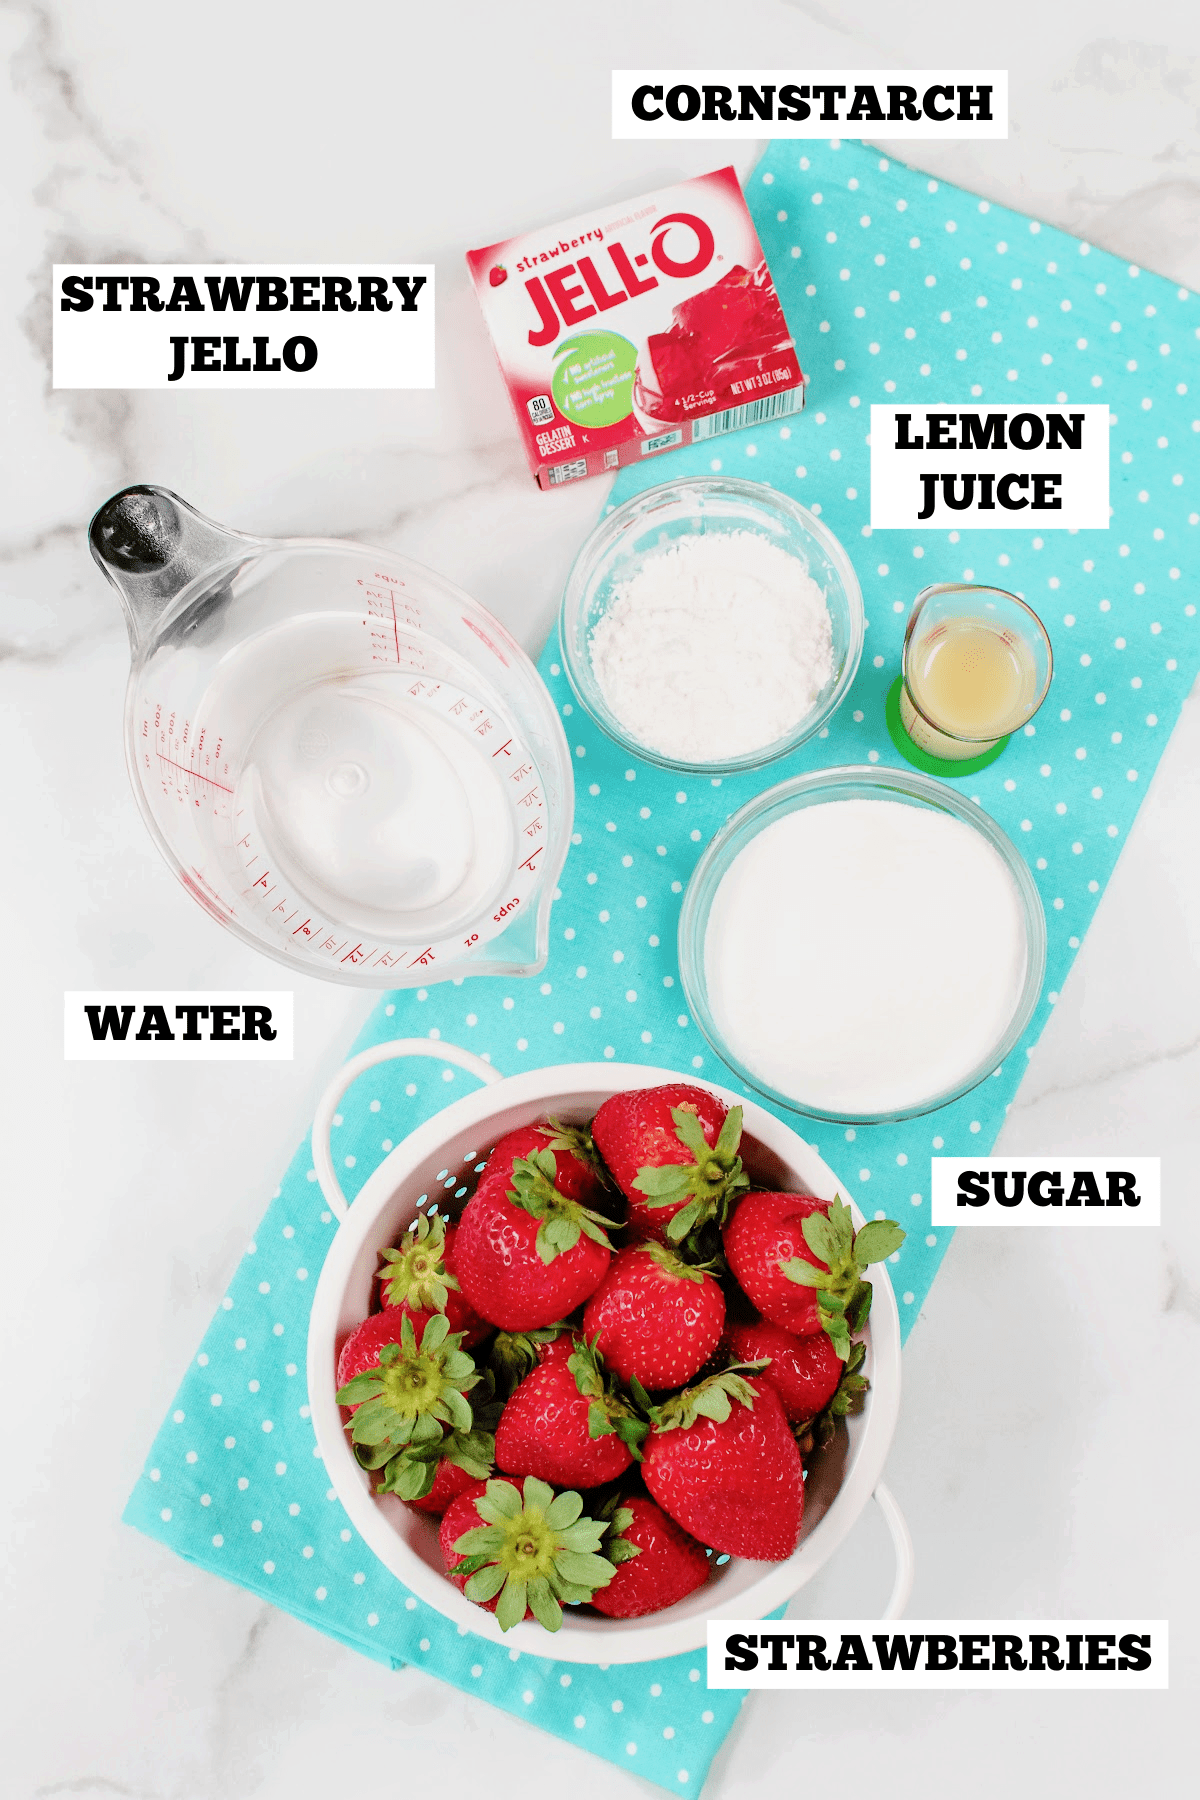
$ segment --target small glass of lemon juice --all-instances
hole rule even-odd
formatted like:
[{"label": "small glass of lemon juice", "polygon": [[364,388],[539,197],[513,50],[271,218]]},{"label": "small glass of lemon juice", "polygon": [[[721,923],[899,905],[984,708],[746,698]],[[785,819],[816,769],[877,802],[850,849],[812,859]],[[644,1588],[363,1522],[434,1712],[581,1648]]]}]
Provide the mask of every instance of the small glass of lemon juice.
[{"label": "small glass of lemon juice", "polygon": [[927,588],[917,597],[905,634],[898,716],[909,741],[928,758],[948,762],[973,761],[999,753],[1009,735],[1029,721],[1043,702],[1052,677],[1053,659],[1049,638],[1038,616],[1019,597],[1001,589],[975,585],[943,584]]}]

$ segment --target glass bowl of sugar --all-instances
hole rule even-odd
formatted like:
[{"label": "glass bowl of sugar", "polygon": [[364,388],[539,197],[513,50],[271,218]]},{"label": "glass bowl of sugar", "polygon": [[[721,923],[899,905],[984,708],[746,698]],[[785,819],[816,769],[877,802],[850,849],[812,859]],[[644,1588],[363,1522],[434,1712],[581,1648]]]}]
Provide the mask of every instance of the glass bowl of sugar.
[{"label": "glass bowl of sugar", "polygon": [[734,814],[702,854],[685,893],[678,930],[681,981],[692,1016],[717,1054],[750,1088],[788,1109],[848,1125],[889,1122],[922,1115],[958,1098],[997,1071],[1025,1030],[1041,993],[1046,961],[1046,928],[1041,902],[1026,863],[1005,833],[981,808],[928,775],[868,765],[816,771],[773,786]]},{"label": "glass bowl of sugar", "polygon": [[716,775],[758,767],[790,752],[821,730],[846,695],[859,665],[864,635],[863,603],[857,578],[844,548],[812,512],[767,485],[714,476],[673,481],[647,490],[604,516],[581,548],[565,589],[559,618],[565,666],[578,699],[607,735],[628,750],[662,767]]}]

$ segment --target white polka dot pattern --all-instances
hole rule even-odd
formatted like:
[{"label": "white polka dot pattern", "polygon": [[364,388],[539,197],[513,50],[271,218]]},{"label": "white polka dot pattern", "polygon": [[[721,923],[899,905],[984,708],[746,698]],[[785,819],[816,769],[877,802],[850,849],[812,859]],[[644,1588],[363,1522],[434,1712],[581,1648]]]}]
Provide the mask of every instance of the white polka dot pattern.
[{"label": "white polka dot pattern", "polygon": [[[898,760],[884,728],[883,697],[898,668],[904,620],[916,589],[932,581],[992,579],[1023,594],[1046,619],[1058,660],[1051,701],[994,766],[958,784],[996,818],[1026,855],[1043,897],[1050,941],[1046,988],[1029,1033],[992,1080],[939,1114],[893,1127],[802,1126],[868,1213],[901,1217],[909,1234],[890,1271],[908,1332],[952,1234],[929,1230],[927,1160],[932,1151],[990,1147],[1069,969],[1200,660],[1195,594],[1183,574],[1200,536],[1196,461],[1200,383],[1187,381],[1200,331],[1196,297],[1074,240],[855,146],[776,144],[748,183],[750,203],[811,383],[811,409],[785,426],[754,428],[621,474],[612,503],[660,480],[719,468],[769,482],[818,511],[853,556],[866,595],[867,648],[851,699],[817,742],[756,776],[688,780],[628,762],[574,704],[553,643],[540,665],[578,761],[577,815],[543,979],[511,987],[482,978],[396,994],[378,1007],[356,1047],[415,1032],[469,1044],[505,1072],[568,1060],[650,1061],[736,1085],[679,1006],[675,936],[682,891],[705,842],[746,798],[792,773],[833,763]],[[706,1690],[694,1656],[648,1665],[570,1669],[462,1634],[393,1580],[356,1539],[316,1456],[302,1373],[309,1304],[335,1225],[321,1206],[307,1143],[297,1154],[236,1274],[153,1446],[125,1517],[185,1555],[393,1667],[409,1661],[675,1793],[698,1792],[743,1696]],[[1108,533],[1031,532],[890,534],[883,558],[870,546],[867,409],[893,393],[901,400],[1109,401],[1113,415],[1112,529]],[[464,1090],[459,1070],[383,1065],[350,1090],[334,1128],[334,1150],[351,1194],[404,1133]]]}]

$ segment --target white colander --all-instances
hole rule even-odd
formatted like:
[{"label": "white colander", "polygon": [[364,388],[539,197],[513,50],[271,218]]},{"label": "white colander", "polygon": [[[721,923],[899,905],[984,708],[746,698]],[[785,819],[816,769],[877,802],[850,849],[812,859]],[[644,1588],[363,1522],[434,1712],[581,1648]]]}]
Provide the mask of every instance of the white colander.
[{"label": "white colander", "polygon": [[[864,1369],[871,1383],[863,1412],[846,1421],[846,1431],[809,1461],[801,1541],[792,1557],[776,1564],[732,1558],[717,1566],[707,1585],[670,1608],[646,1618],[613,1621],[571,1607],[554,1637],[528,1620],[503,1635],[492,1614],[466,1600],[444,1574],[436,1520],[410,1509],[394,1496],[376,1498],[348,1443],[337,1401],[337,1353],[346,1336],[369,1314],[380,1248],[394,1244],[423,1206],[449,1201],[473,1180],[474,1166],[504,1133],[548,1115],[582,1124],[614,1093],[679,1081],[678,1071],[612,1062],[559,1065],[506,1078],[476,1055],[444,1041],[404,1039],[377,1046],[352,1059],[331,1083],[318,1108],[313,1130],[314,1165],[324,1198],[340,1223],[315,1292],[308,1337],[308,1389],[317,1444],[332,1485],[357,1531],[389,1570],[415,1594],[457,1624],[514,1649],[581,1663],[639,1662],[702,1648],[708,1618],[763,1617],[792,1598],[837,1549],[874,1493],[891,1531],[897,1558],[896,1584],[882,1617],[899,1617],[914,1579],[912,1545],[901,1512],[880,1479],[895,1427],[900,1395],[900,1332],[895,1298],[885,1273],[876,1269]],[[468,1070],[486,1084],[413,1130],[376,1168],[349,1207],[334,1172],[329,1136],[339,1101],[359,1074],[383,1061],[412,1055],[436,1058]],[[850,1200],[846,1188],[794,1131],[766,1110],[712,1083],[704,1083],[725,1105],[743,1105],[742,1159],[755,1185]],[[851,1201],[856,1228],[864,1222]]]}]

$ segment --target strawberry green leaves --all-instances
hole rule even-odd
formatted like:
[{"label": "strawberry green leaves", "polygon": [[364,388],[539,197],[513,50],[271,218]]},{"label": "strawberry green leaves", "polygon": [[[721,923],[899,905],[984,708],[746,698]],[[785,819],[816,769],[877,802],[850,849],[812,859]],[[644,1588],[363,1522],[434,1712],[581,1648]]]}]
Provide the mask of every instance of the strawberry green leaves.
[{"label": "strawberry green leaves", "polygon": [[854,1238],[854,1254],[861,1267],[884,1260],[898,1250],[908,1234],[893,1220],[873,1220],[863,1226]]},{"label": "strawberry green leaves", "polygon": [[[471,1356],[461,1349],[462,1334],[450,1334],[447,1316],[437,1312],[426,1319],[419,1348],[411,1318],[403,1318],[400,1343],[383,1345],[376,1366],[355,1376],[336,1395],[339,1404],[357,1408],[349,1425],[358,1463],[368,1470],[385,1469],[383,1484],[386,1491],[401,1492],[400,1481],[419,1490],[401,1497],[418,1498],[429,1491],[447,1430],[455,1436],[456,1462],[463,1454],[483,1464],[486,1432],[472,1440],[476,1422],[467,1394],[481,1379]],[[483,1479],[491,1467],[490,1453],[478,1478]]]},{"label": "strawberry green leaves", "polygon": [[612,1179],[597,1150],[588,1126],[567,1125],[550,1115],[545,1126],[538,1127],[548,1140],[548,1146],[551,1151],[565,1151],[595,1171],[603,1186],[612,1188]]},{"label": "strawberry green leaves", "polygon": [[671,1115],[678,1141],[692,1154],[693,1162],[642,1167],[633,1184],[653,1208],[678,1205],[681,1200],[688,1201],[669,1221],[665,1229],[671,1241],[678,1244],[710,1219],[723,1223],[733,1199],[750,1185],[737,1153],[742,1127],[742,1108],[736,1105],[729,1110],[715,1143],[710,1146],[696,1112],[690,1106],[672,1107]]},{"label": "strawberry green leaves", "polygon": [[557,1322],[546,1327],[522,1332],[498,1331],[488,1352],[488,1361],[498,1389],[505,1400],[511,1397],[518,1385],[538,1366],[541,1348],[572,1328],[564,1322]]},{"label": "strawberry green leaves", "polygon": [[617,1493],[612,1496],[600,1510],[600,1517],[607,1522],[607,1539],[602,1552],[616,1568],[642,1554],[641,1547],[627,1539],[623,1534],[634,1521],[634,1512],[623,1503],[621,1494]]},{"label": "strawberry green leaves", "polygon": [[460,1467],[475,1480],[486,1480],[494,1471],[495,1441],[494,1432],[477,1428],[465,1433],[454,1429],[436,1440],[415,1440],[386,1463],[377,1493],[395,1493],[401,1500],[412,1501],[424,1498],[432,1491],[438,1463],[446,1460]]},{"label": "strawberry green leaves", "polygon": [[782,1272],[791,1282],[817,1289],[818,1317],[844,1363],[851,1356],[851,1338],[863,1329],[870,1313],[872,1286],[860,1278],[867,1265],[886,1259],[900,1247],[907,1234],[894,1220],[873,1220],[854,1233],[850,1209],[836,1195],[827,1215],[816,1211],[803,1220],[803,1236],[810,1251],[828,1267],[820,1268],[800,1257],[778,1263]]},{"label": "strawberry green leaves", "polygon": [[386,1305],[392,1306],[407,1302],[412,1310],[446,1312],[448,1290],[458,1290],[459,1282],[444,1268],[445,1240],[445,1222],[439,1215],[433,1218],[420,1214],[399,1248],[384,1249],[381,1254],[387,1267],[380,1271]]},{"label": "strawberry green leaves", "polygon": [[678,1279],[683,1279],[702,1285],[705,1273],[712,1273],[721,1266],[721,1259],[717,1258],[704,1263],[694,1263],[686,1262],[670,1248],[653,1241],[647,1241],[638,1247],[639,1251],[649,1257],[664,1272]]},{"label": "strawberry green leaves", "polygon": [[[598,1352],[598,1337],[590,1344],[578,1339],[568,1363],[579,1393],[590,1400],[588,1415],[588,1432],[592,1440],[615,1433],[638,1461],[641,1457],[641,1447],[650,1429],[648,1419],[640,1415],[622,1395],[614,1378],[605,1375],[603,1359]],[[649,1398],[635,1381],[635,1399],[648,1407]]]},{"label": "strawberry green leaves", "polygon": [[562,1625],[562,1605],[585,1603],[613,1578],[614,1564],[599,1552],[610,1522],[583,1517],[583,1497],[573,1490],[556,1495],[548,1484],[527,1476],[520,1489],[506,1480],[491,1480],[475,1502],[475,1510],[485,1523],[462,1534],[454,1543],[454,1551],[465,1560],[453,1565],[453,1573],[466,1576],[465,1597],[482,1605],[498,1597],[495,1618],[505,1632],[521,1621],[529,1609],[544,1628],[555,1633]]},{"label": "strawberry green leaves", "polygon": [[538,1255],[544,1264],[552,1263],[557,1256],[574,1248],[583,1233],[611,1251],[613,1247],[604,1228],[617,1223],[561,1194],[555,1186],[557,1168],[554,1151],[550,1148],[513,1161],[513,1185],[506,1198],[540,1221],[535,1241]]},{"label": "strawberry green leaves", "polygon": [[823,1448],[832,1440],[838,1420],[862,1411],[870,1384],[867,1378],[859,1372],[865,1360],[866,1351],[863,1342],[856,1342],[851,1345],[837,1389],[823,1410],[813,1418],[794,1426],[794,1435],[803,1456],[814,1448]]},{"label": "strawberry green leaves", "polygon": [[495,1469],[495,1431],[502,1409],[502,1402],[495,1397],[495,1379],[489,1368],[480,1374],[470,1402],[473,1424],[467,1432],[457,1428],[444,1429],[441,1438],[414,1434],[408,1444],[384,1465],[377,1493],[394,1493],[403,1500],[422,1500],[432,1491],[438,1465],[443,1461],[455,1464],[476,1480],[486,1480]]},{"label": "strawberry green leaves", "polygon": [[650,1413],[655,1429],[661,1431],[690,1428],[699,1416],[722,1424],[729,1418],[734,1401],[752,1409],[758,1396],[757,1391],[744,1377],[743,1370],[752,1372],[765,1366],[767,1359],[753,1363],[736,1364],[680,1392],[658,1406],[651,1406]]}]

